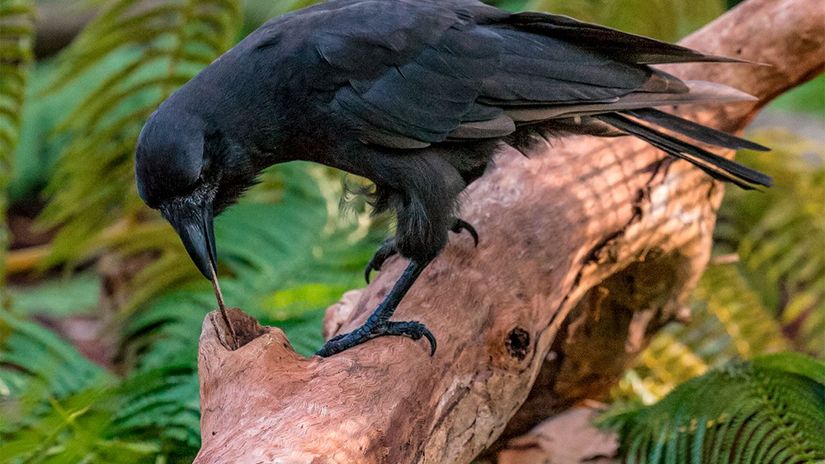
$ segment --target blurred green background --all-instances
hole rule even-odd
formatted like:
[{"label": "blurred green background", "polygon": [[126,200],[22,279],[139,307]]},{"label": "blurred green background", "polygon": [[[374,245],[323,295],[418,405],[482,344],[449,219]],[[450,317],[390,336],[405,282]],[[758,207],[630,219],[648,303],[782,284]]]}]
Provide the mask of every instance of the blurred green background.
[{"label": "blurred green background", "polygon": [[[267,18],[314,2],[247,0],[86,1],[0,0],[0,206],[7,218],[2,229],[4,289],[0,321],[0,463],[189,463],[199,448],[197,361],[197,342],[204,314],[215,306],[211,289],[191,264],[170,227],[138,200],[133,179],[133,147],[143,121],[166,96]],[[729,189],[719,217],[713,261],[696,292],[690,325],[670,324],[655,339],[609,399],[625,408],[654,403],[684,381],[717,368],[771,353],[793,351],[825,359],[825,88],[825,77],[821,76],[773,102],[755,124],[748,136],[774,149],[769,154],[739,153],[740,160],[775,177],[777,186],[760,195]],[[342,175],[322,167],[293,162],[267,171],[260,185],[215,222],[226,300],[267,324],[283,327],[297,350],[308,355],[320,346],[322,311],[348,289],[362,286],[362,268],[388,229],[388,220],[371,218],[364,202],[353,198],[341,212]],[[736,4],[717,0],[512,0],[497,2],[502,8],[549,11],[675,42]]]}]

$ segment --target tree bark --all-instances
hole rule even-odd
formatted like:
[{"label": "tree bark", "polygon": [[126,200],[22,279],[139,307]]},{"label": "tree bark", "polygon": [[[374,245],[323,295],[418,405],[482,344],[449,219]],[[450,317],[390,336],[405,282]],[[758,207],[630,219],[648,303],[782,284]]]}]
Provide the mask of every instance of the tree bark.
[{"label": "tree bark", "polygon": [[[374,340],[328,359],[296,355],[281,330],[261,326],[238,310],[231,314],[245,341],[240,350],[228,351],[222,343],[223,327],[213,312],[204,322],[199,355],[203,444],[196,463],[468,463],[487,448],[489,457],[507,441],[582,400],[604,396],[660,326],[684,314],[686,301],[708,261],[715,216],[724,188],[687,163],[673,161],[639,140],[578,137],[553,142],[543,154],[527,158],[512,152],[501,153],[494,168],[468,189],[461,214],[482,236],[477,249],[466,236],[454,235],[444,253],[427,269],[396,312],[395,319],[424,321],[439,340],[438,353],[429,358],[425,343],[391,337]],[[759,102],[714,107],[677,109],[680,113],[727,131],[740,131],[768,100],[820,73],[825,67],[825,12],[817,0],[750,0],[684,41],[686,45],[710,53],[733,56],[771,65],[700,64],[668,68],[682,77],[726,83],[759,97]],[[324,331],[327,337],[353,329],[362,323],[400,274],[405,263],[394,258],[368,288],[349,292],[327,314]]]}]

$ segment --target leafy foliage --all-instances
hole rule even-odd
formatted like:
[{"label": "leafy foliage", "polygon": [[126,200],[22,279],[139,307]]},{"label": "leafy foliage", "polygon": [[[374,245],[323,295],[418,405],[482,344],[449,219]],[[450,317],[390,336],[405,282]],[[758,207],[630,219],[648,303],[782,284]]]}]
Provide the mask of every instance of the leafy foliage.
[{"label": "leafy foliage", "polygon": [[16,143],[17,135],[21,120],[20,116],[23,104],[26,82],[26,76],[32,57],[33,23],[34,16],[32,2],[27,0],[3,0],[0,4],[0,72],[2,76],[0,83],[0,162],[4,163],[0,167],[5,176],[9,176],[9,168],[7,163]]},{"label": "leafy foliage", "polygon": [[104,8],[61,56],[58,77],[49,90],[55,92],[77,79],[87,79],[105,68],[105,76],[66,117],[58,131],[68,133],[70,141],[62,152],[58,169],[51,179],[50,203],[43,215],[45,226],[62,226],[53,246],[52,263],[70,259],[81,259],[98,250],[101,230],[108,227],[106,236],[123,235],[142,209],[133,183],[133,154],[137,137],[145,119],[172,91],[187,81],[232,44],[240,25],[241,14],[239,2],[231,0],[171,0],[147,3],[130,0],[114,0],[106,3]]},{"label": "leafy foliage", "polygon": [[100,391],[111,379],[101,368],[93,364],[52,332],[32,323],[21,320],[5,312],[0,312],[0,328],[2,332],[0,356],[0,394],[0,406],[4,420],[0,425],[0,440],[3,444],[2,462],[16,462],[24,459],[30,462],[46,462],[48,455],[70,443],[72,451],[66,457],[79,457],[75,462],[80,462],[104,442],[100,432],[106,421],[106,414],[94,407]]},{"label": "leafy foliage", "polygon": [[0,312],[0,327],[5,335],[0,339],[0,411],[4,420],[0,425],[0,463],[11,462],[43,463],[62,462],[92,462],[123,463],[150,462],[161,456],[182,462],[191,461],[199,441],[198,426],[197,381],[192,382],[191,369],[169,366],[133,375],[121,382],[102,368],[93,364],[71,346],[50,331],[5,312]]},{"label": "leafy foliage", "polygon": [[731,194],[729,200],[730,208],[722,212],[717,239],[723,243],[731,243],[731,238],[741,237],[738,243],[738,253],[741,259],[740,267],[750,286],[757,291],[766,307],[779,321],[783,333],[795,349],[806,351],[825,358],[825,341],[822,336],[825,331],[825,201],[825,148],[780,132],[774,131],[771,137],[777,148],[770,159],[745,154],[747,162],[763,169],[771,169],[779,185],[764,195],[748,201],[739,192]]},{"label": "leafy foliage", "polygon": [[733,362],[682,384],[655,405],[620,410],[602,419],[605,424],[619,431],[622,455],[627,463],[726,463],[759,463],[766,462],[803,463],[825,461],[825,439],[822,433],[825,428],[825,364],[794,352],[757,357],[749,362]]},{"label": "leafy foliage", "polygon": [[[0,216],[5,217],[7,206],[7,189],[10,181],[12,157],[18,138],[28,70],[32,57],[32,50],[34,13],[31,0],[0,0],[0,193]],[[8,247],[8,233],[5,227],[0,227],[0,265],[0,283],[5,281],[5,251]]]},{"label": "leafy foliage", "polygon": [[18,315],[34,316],[40,314],[46,314],[53,317],[65,317],[92,313],[97,309],[101,286],[99,277],[91,273],[79,273],[68,279],[59,279],[49,280],[37,285],[23,288],[15,287],[10,288],[8,293],[14,304],[14,312]]}]

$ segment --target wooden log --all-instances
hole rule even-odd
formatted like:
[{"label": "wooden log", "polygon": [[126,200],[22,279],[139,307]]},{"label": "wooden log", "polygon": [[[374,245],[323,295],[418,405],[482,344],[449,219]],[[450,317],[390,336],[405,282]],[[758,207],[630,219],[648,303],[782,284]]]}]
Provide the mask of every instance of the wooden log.
[{"label": "wooden log", "polygon": [[[262,327],[238,310],[231,314],[246,344],[232,352],[221,343],[222,325],[212,313],[204,323],[199,352],[203,444],[196,463],[467,463],[502,438],[511,439],[583,399],[602,396],[617,380],[657,329],[683,312],[685,302],[708,261],[712,231],[724,188],[685,162],[673,162],[661,152],[631,138],[609,140],[581,137],[552,142],[544,154],[526,158],[512,152],[502,153],[495,167],[468,189],[461,215],[482,234],[478,249],[467,236],[453,235],[449,247],[425,272],[396,312],[395,320],[422,320],[439,339],[438,353],[429,358],[425,343],[392,337],[377,339],[327,359],[299,357],[279,329]],[[768,100],[820,73],[825,67],[825,12],[817,0],[750,0],[687,39],[685,44],[709,53],[737,56],[772,66],[703,64],[668,69],[682,77],[727,83],[759,97],[759,102],[679,111],[710,125],[732,131],[741,130]],[[326,313],[326,337],[356,328],[381,299],[403,269],[403,260],[393,259],[368,288],[350,292]]]}]

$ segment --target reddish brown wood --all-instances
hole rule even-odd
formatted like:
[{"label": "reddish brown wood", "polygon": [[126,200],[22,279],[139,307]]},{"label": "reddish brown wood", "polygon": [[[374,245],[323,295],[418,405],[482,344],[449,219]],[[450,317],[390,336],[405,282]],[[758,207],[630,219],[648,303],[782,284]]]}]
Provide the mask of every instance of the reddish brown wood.
[{"label": "reddish brown wood", "polygon": [[[232,315],[248,343],[232,352],[219,343],[220,321],[212,314],[204,323],[199,356],[203,445],[196,463],[467,463],[502,437],[515,437],[582,399],[601,396],[614,383],[655,330],[679,312],[707,262],[715,216],[724,189],[687,163],[667,161],[662,153],[634,139],[609,140],[580,137],[557,142],[542,155],[529,158],[503,152],[496,167],[469,188],[461,215],[482,234],[478,249],[466,236],[453,236],[449,248],[425,271],[395,315],[398,320],[418,319],[426,323],[439,339],[439,351],[431,358],[424,343],[394,338],[378,339],[327,359],[297,356],[279,328],[262,328],[239,311]],[[717,64],[686,66],[670,70],[683,77],[724,82],[755,94],[761,101],[692,111],[696,119],[727,130],[740,130],[769,99],[823,71],[825,56],[825,12],[817,0],[751,0],[684,41],[688,45],[712,53],[738,56],[774,66]],[[398,259],[389,261],[370,287],[347,293],[342,301],[328,310],[325,331],[327,336],[357,327],[395,281],[404,264]]]}]

